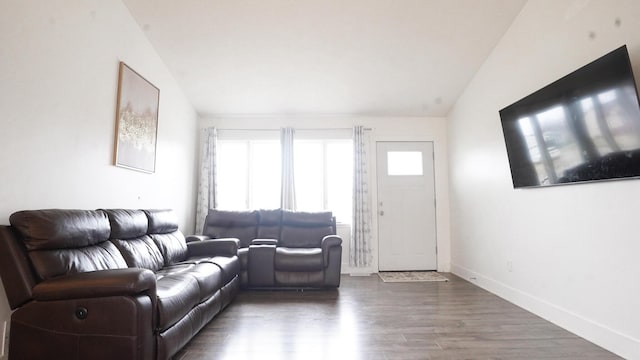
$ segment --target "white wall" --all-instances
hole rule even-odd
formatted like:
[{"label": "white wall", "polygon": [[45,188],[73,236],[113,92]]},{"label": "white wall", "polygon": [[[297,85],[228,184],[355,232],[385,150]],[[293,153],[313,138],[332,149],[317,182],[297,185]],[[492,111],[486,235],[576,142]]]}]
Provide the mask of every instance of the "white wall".
[{"label": "white wall", "polygon": [[438,271],[450,271],[450,241],[448,171],[447,140],[446,122],[444,118],[402,117],[364,117],[334,115],[330,116],[291,115],[275,116],[257,116],[214,116],[202,119],[201,127],[215,126],[222,129],[277,129],[284,126],[290,126],[300,129],[335,129],[350,128],[358,124],[372,129],[370,133],[370,190],[372,194],[374,242],[373,247],[373,263],[370,268],[362,269],[354,269],[348,266],[348,229],[339,228],[338,232],[344,237],[342,273],[374,273],[378,271],[378,257],[376,203],[377,205],[375,170],[376,172],[375,141],[434,141],[436,193],[437,204],[436,213],[437,221]]},{"label": "white wall", "polygon": [[[123,4],[118,0],[3,0],[0,15],[0,123],[2,127],[0,134],[0,224],[8,224],[8,216],[16,210],[42,208],[174,208],[179,215],[180,225],[185,232],[192,232],[195,207],[195,174],[197,142],[197,116],[176,83]],[[112,166],[113,161],[118,64],[121,59],[160,89],[160,101],[156,174],[147,174]],[[0,288],[0,329],[10,312],[4,290]]]},{"label": "white wall", "polygon": [[[636,75],[640,76],[640,1],[604,0],[579,1],[535,0],[528,3],[472,81],[449,115],[449,131],[452,243],[452,271],[461,276],[626,358],[640,359],[640,260],[640,238],[637,227],[640,210],[640,180],[633,180],[519,190],[513,190],[498,111],[502,108],[625,43],[629,48]],[[512,272],[508,268],[508,262],[512,262]]]}]

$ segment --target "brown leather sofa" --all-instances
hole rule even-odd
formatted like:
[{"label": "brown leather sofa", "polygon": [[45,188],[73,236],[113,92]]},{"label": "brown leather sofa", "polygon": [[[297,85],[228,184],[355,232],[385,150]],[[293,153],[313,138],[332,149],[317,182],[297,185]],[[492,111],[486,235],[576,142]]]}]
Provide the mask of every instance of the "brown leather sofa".
[{"label": "brown leather sofa", "polygon": [[238,253],[242,265],[241,276],[241,286],[248,288],[338,288],[340,283],[342,240],[336,233],[336,221],[331,212],[298,212],[276,209],[274,210],[234,211],[210,210],[206,218],[201,239],[220,238],[234,238],[239,240],[240,247]]},{"label": "brown leather sofa", "polygon": [[238,240],[187,241],[179,230],[174,213],[169,210],[56,210],[17,211],[10,218],[11,226],[0,226],[0,274],[12,310],[10,332],[9,359],[168,359],[180,350],[184,345],[234,298],[239,289],[240,262],[237,256]]}]

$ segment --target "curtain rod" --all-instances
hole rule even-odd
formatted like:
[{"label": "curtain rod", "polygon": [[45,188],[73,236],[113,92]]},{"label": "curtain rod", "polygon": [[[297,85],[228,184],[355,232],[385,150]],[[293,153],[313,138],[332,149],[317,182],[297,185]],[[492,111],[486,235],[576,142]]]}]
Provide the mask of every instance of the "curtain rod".
[{"label": "curtain rod", "polygon": [[[222,131],[280,131],[280,128],[275,129],[271,128],[271,129],[248,128],[243,129],[237,128],[216,128],[217,130]],[[306,131],[312,131],[333,130],[351,130],[354,128],[294,128],[295,130]],[[371,128],[364,128],[365,131],[369,131],[374,130]]]}]

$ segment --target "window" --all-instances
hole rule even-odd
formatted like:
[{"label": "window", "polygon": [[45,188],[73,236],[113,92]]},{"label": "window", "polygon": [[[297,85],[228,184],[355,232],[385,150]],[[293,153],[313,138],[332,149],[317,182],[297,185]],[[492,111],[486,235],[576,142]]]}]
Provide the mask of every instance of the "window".
[{"label": "window", "polygon": [[[281,178],[281,147],[278,131],[225,131],[219,131],[216,164],[217,198],[218,208],[226,210],[271,209],[280,208]],[[331,210],[339,222],[350,223],[352,208],[352,172],[353,152],[350,132],[336,133],[301,131],[296,133],[294,144],[294,173],[296,190],[296,208],[300,211],[316,211]]]},{"label": "window", "polygon": [[254,209],[267,209],[278,208],[280,204],[280,191],[281,187],[280,183],[281,171],[281,150],[279,141],[255,141],[250,143],[250,175],[249,208]]},{"label": "window", "polygon": [[400,176],[423,175],[423,165],[422,152],[418,151],[391,151],[387,153],[387,173],[391,176]]},{"label": "window", "polygon": [[296,140],[294,144],[294,165],[297,209],[301,211],[316,211],[331,210],[339,222],[351,223],[352,201],[352,164],[353,158],[352,141],[348,139],[339,139],[337,140]]},{"label": "window", "polygon": [[219,140],[217,151],[217,184],[218,208],[227,210],[264,209],[278,208],[280,204],[280,140]]},{"label": "window", "polygon": [[216,168],[217,174],[217,202],[219,209],[238,210],[248,208],[248,167],[249,159],[248,142],[244,141],[219,141],[217,148]]}]

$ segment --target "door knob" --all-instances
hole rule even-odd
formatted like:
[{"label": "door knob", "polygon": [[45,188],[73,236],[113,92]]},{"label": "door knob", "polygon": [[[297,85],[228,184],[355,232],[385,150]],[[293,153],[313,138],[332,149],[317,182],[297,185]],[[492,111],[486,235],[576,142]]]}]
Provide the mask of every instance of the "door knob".
[{"label": "door knob", "polygon": [[384,216],[384,212],[382,209],[380,212],[379,210],[379,215],[382,216]]}]

